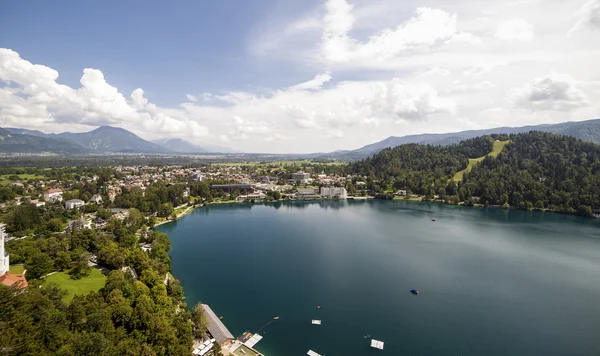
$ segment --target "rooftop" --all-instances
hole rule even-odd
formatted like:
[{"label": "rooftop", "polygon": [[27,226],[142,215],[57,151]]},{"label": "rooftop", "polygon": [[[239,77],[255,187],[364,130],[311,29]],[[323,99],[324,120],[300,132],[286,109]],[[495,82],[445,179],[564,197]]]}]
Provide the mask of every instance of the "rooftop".
[{"label": "rooftop", "polygon": [[209,321],[209,325],[208,329],[213,338],[215,338],[218,343],[222,344],[228,339],[235,339],[231,333],[225,326],[208,305],[202,304],[206,316]]},{"label": "rooftop", "polygon": [[12,274],[7,272],[2,276],[0,276],[0,283],[5,285],[9,287],[13,285],[17,287],[24,288],[28,286],[28,284],[24,274]]}]

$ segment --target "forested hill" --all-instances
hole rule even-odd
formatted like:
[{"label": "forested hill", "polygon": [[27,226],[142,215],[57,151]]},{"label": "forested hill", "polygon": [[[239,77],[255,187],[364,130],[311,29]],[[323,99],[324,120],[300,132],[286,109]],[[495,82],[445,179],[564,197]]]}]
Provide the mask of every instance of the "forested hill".
[{"label": "forested hill", "polygon": [[[352,171],[369,177],[369,188],[378,193],[391,189],[402,189],[431,198],[437,197],[450,203],[506,205],[526,209],[545,209],[590,215],[592,209],[600,209],[600,146],[570,137],[540,132],[532,132],[523,134],[485,136],[464,141],[457,145],[443,147],[437,146],[409,144],[383,150],[372,157],[349,165]],[[495,140],[510,140],[497,157],[487,156],[479,163],[475,164],[470,172],[464,174],[462,181],[455,182],[451,179],[455,173],[467,167],[469,158],[483,157],[490,152]]]},{"label": "forested hill", "polygon": [[600,209],[600,145],[587,143],[569,136],[559,136],[548,133],[536,132],[511,136],[511,141],[497,158],[487,157],[466,174],[461,185],[462,198],[465,199],[472,194],[491,204],[506,204],[522,208],[548,208],[552,210],[574,212],[584,215],[589,215],[589,209]]},{"label": "forested hill", "polygon": [[394,148],[387,148],[372,157],[350,164],[351,172],[377,179],[379,183],[373,188],[377,191],[382,191],[391,183],[395,189],[407,189],[416,194],[434,195],[439,188],[445,188],[450,178],[457,172],[466,168],[468,164],[468,158],[482,157],[492,150],[494,139],[488,136],[466,140],[457,145],[447,146],[442,146],[411,144],[402,145]]}]

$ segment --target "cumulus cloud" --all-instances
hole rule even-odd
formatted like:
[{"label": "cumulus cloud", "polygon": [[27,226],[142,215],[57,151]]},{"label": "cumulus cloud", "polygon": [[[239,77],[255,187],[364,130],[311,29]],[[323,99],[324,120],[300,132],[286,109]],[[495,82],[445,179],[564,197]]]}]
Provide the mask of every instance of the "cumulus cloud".
[{"label": "cumulus cloud", "polygon": [[534,26],[528,23],[522,19],[513,19],[503,23],[499,25],[496,31],[495,36],[500,39],[508,41],[529,41],[533,40],[534,36]]},{"label": "cumulus cloud", "polygon": [[337,139],[345,137],[344,136],[344,132],[338,129],[331,129],[327,131],[327,137],[330,138],[337,138]]},{"label": "cumulus cloud", "polygon": [[272,131],[268,126],[268,124],[264,121],[255,121],[243,118],[239,116],[234,116],[232,127],[229,132],[234,140],[244,140],[250,138],[250,136],[263,136],[271,133]]},{"label": "cumulus cloud", "polygon": [[589,101],[584,92],[577,87],[577,83],[571,75],[553,73],[546,76],[534,79],[532,82],[513,90],[511,94],[513,103],[516,107],[534,111],[569,111],[589,104]]},{"label": "cumulus cloud", "polygon": [[312,80],[292,86],[287,90],[295,91],[300,90],[317,90],[322,88],[323,84],[329,82],[332,78],[331,73],[328,71],[324,73],[317,74]]},{"label": "cumulus cloud", "polygon": [[463,41],[473,43],[480,42],[475,35],[469,33],[462,32],[457,29],[457,15],[448,13],[442,10],[425,7],[418,8],[412,18],[394,28],[387,28],[370,37],[367,42],[362,42],[350,36],[355,20],[353,13],[353,7],[345,0],[328,0],[325,5],[326,13],[323,20],[324,26],[322,37],[322,53],[328,61],[338,63],[380,61],[398,56],[404,53],[428,51],[452,41]]},{"label": "cumulus cloud", "polygon": [[577,13],[578,20],[574,26],[570,30],[568,34],[570,35],[574,32],[580,29],[587,28],[595,30],[600,29],[600,0],[590,0],[584,3]]},{"label": "cumulus cloud", "polygon": [[0,103],[0,120],[4,125],[25,126],[54,127],[59,124],[91,125],[118,125],[139,131],[173,133],[183,136],[202,137],[208,135],[208,129],[189,118],[183,110],[163,109],[149,102],[144,96],[144,91],[138,88],[132,92],[129,100],[114,87],[109,84],[100,70],[85,68],[80,81],[81,87],[76,89],[57,83],[59,72],[46,66],[35,64],[21,58],[19,54],[13,50],[0,48],[0,80],[9,84],[2,89],[2,99]]}]

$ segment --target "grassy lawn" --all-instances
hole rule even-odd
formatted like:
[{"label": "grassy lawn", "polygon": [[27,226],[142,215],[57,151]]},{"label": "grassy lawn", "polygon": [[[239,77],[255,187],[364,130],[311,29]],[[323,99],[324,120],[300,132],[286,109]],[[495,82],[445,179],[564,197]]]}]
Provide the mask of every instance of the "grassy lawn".
[{"label": "grassy lawn", "polygon": [[24,266],[22,265],[13,265],[9,266],[9,272],[12,274],[22,274],[24,270]]},{"label": "grassy lawn", "polygon": [[457,172],[453,178],[453,180],[457,182],[462,181],[463,177],[466,172],[470,172],[474,165],[482,161],[486,156],[497,157],[504,147],[504,146],[510,142],[509,140],[506,141],[494,142],[492,151],[488,155],[477,158],[471,159],[470,157],[468,167],[461,171]]},{"label": "grassy lawn", "polygon": [[510,142],[510,140],[505,141],[495,142],[494,141],[493,149],[491,153],[488,154],[493,157],[497,157],[499,153],[503,150],[504,146]]},{"label": "grassy lawn", "polygon": [[[242,345],[234,351],[231,355],[240,356],[255,356],[259,354],[257,353],[244,345]],[[242,350],[246,353],[243,353],[239,350]]]},{"label": "grassy lawn", "polygon": [[92,269],[90,275],[77,280],[71,279],[67,272],[58,272],[45,278],[44,284],[52,283],[56,283],[63,289],[67,291],[67,295],[63,298],[65,302],[70,302],[75,295],[84,295],[94,291],[98,291],[105,285],[106,277],[98,269]]},{"label": "grassy lawn", "polygon": [[[30,179],[45,180],[46,178],[47,177],[31,174],[18,174],[20,181],[25,182],[29,180]],[[0,185],[7,185],[11,183],[12,181],[8,178],[12,175],[0,175]]]}]

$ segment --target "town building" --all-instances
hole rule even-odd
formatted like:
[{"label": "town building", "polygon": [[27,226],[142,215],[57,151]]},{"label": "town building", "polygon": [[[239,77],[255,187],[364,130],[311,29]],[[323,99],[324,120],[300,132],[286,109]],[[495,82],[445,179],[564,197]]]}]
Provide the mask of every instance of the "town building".
[{"label": "town building", "polygon": [[345,188],[341,187],[321,187],[321,196],[325,198],[334,199],[346,199],[347,197],[347,192]]},{"label": "town building", "polygon": [[9,271],[9,256],[4,247],[5,235],[5,226],[4,224],[0,224],[0,276],[2,276]]},{"label": "town building", "polygon": [[80,207],[84,205],[86,203],[82,200],[78,199],[73,199],[66,201],[65,206],[65,208],[68,210]]},{"label": "town building", "polygon": [[14,274],[10,273],[9,268],[9,256],[5,249],[5,239],[6,235],[5,233],[4,224],[0,224],[0,283],[9,287],[14,286],[21,288],[27,287],[27,282],[25,276],[22,274]]},{"label": "town building", "polygon": [[62,193],[63,195],[63,191],[60,189],[56,188],[54,189],[50,189],[45,192],[44,193],[44,197],[45,201],[52,202],[60,202],[63,200]]},{"label": "town building", "polygon": [[45,202],[43,201],[35,200],[31,200],[30,199],[29,204],[33,205],[37,207],[41,207],[45,205]]},{"label": "town building", "polygon": [[96,194],[91,197],[90,202],[94,203],[98,205],[101,205],[102,203],[102,197],[98,194]]},{"label": "town building", "polygon": [[317,188],[298,188],[297,191],[296,195],[296,199],[302,200],[313,199],[318,199],[321,197],[319,193],[319,189]]},{"label": "town building", "polygon": [[230,344],[234,339],[233,335],[231,333],[225,326],[208,305],[202,304],[205,314],[209,322],[208,330],[211,336],[222,346],[226,344]]},{"label": "town building", "polygon": [[308,183],[310,178],[310,174],[309,173],[301,172],[297,172],[292,174],[292,180],[295,182],[300,182],[300,184],[306,184]]},{"label": "town building", "polygon": [[213,189],[222,190],[230,193],[238,190],[241,191],[251,191],[253,190],[251,185],[249,184],[215,184],[210,186]]},{"label": "town building", "polygon": [[246,195],[241,195],[236,198],[237,203],[238,202],[253,201],[262,201],[266,198],[266,194],[260,192],[258,193],[254,193]]}]

